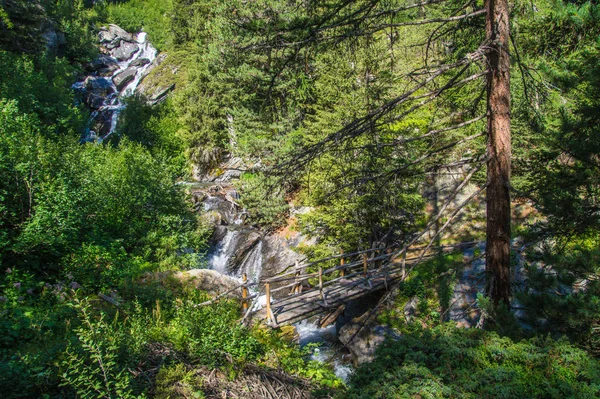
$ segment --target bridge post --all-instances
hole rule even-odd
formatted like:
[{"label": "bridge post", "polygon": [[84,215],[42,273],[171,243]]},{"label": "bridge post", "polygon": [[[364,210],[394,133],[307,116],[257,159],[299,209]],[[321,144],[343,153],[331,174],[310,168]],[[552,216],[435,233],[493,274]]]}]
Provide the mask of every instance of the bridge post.
[{"label": "bridge post", "polygon": [[369,289],[372,289],[371,281],[369,280],[368,275],[368,257],[366,253],[364,254],[363,255],[363,274],[365,279],[369,286]]},{"label": "bridge post", "polygon": [[323,290],[323,270],[321,265],[319,268],[319,291],[320,299],[324,302],[326,303]]},{"label": "bridge post", "polygon": [[406,259],[407,249],[409,249],[405,247],[403,255],[402,264],[402,272],[401,281],[404,281],[406,278]]},{"label": "bridge post", "polygon": [[301,286],[301,281],[299,280],[300,272],[299,267],[299,263],[296,259],[295,266],[296,271],[294,279],[294,285],[290,294],[293,295],[299,294],[301,292],[302,284]]},{"label": "bridge post", "polygon": [[247,280],[247,275],[245,272],[243,275],[243,284],[244,284],[242,288],[242,305],[244,312],[247,311],[248,307],[249,307],[247,299],[248,295]]},{"label": "bridge post", "polygon": [[270,288],[270,284],[268,281],[266,284],[265,282],[266,302],[266,308],[267,322],[271,322],[272,321],[271,314],[272,316],[270,298],[271,297]]}]

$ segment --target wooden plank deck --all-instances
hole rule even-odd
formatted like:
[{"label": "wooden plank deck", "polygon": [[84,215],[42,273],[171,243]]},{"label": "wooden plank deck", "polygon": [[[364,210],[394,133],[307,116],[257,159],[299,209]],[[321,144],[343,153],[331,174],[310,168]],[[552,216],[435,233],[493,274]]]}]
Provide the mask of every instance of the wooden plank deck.
[{"label": "wooden plank deck", "polygon": [[[385,276],[380,275],[367,279],[362,276],[356,276],[346,279],[342,279],[334,284],[323,287],[323,291],[324,301],[320,297],[320,292],[318,288],[313,288],[307,291],[280,299],[271,302],[271,308],[275,321],[271,326],[279,326],[288,325],[317,314],[329,312],[335,309],[349,300],[358,298],[383,289],[399,278],[401,274],[395,274],[387,276],[387,284]],[[267,319],[266,309],[264,307],[252,315],[255,320],[263,321]]]}]

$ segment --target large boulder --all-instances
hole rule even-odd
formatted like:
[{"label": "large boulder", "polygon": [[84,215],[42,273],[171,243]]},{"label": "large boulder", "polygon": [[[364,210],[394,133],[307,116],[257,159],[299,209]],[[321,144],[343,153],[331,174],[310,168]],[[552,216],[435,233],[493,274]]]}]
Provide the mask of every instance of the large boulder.
[{"label": "large boulder", "polygon": [[105,45],[110,43],[114,43],[116,41],[129,41],[129,42],[133,41],[133,35],[127,32],[123,29],[116,25],[112,24],[107,28],[104,27],[99,30],[98,38],[100,43]]},{"label": "large boulder", "polygon": [[99,111],[96,117],[92,123],[92,130],[100,137],[104,137],[110,133],[112,122],[112,120],[115,110],[106,109],[105,110]]},{"label": "large boulder", "polygon": [[235,225],[239,223],[240,213],[236,204],[228,200],[225,196],[217,195],[209,195],[203,202],[203,206],[205,211],[209,211],[217,212],[220,216],[219,223],[225,225]]},{"label": "large boulder", "polygon": [[128,42],[122,42],[120,46],[116,47],[115,49],[111,51],[111,55],[119,61],[126,61],[132,58],[135,53],[140,49],[136,44]]},{"label": "large boulder", "polygon": [[87,91],[92,92],[97,95],[106,97],[107,96],[114,93],[115,89],[108,78],[102,77],[89,76],[85,80],[83,84],[84,87]]},{"label": "large boulder", "polygon": [[95,92],[87,92],[85,98],[84,96],[84,101],[86,105],[87,105],[92,109],[96,110],[101,108],[104,104],[105,99],[104,97],[94,93]]},{"label": "large boulder", "polygon": [[165,100],[170,92],[174,90],[177,82],[179,66],[177,62],[172,63],[166,62],[167,58],[167,53],[160,53],[152,63],[145,71],[141,81],[136,90],[136,94],[138,94],[145,98],[148,104],[155,105],[160,103]]},{"label": "large boulder", "polygon": [[228,296],[235,298],[241,298],[241,289],[235,289],[240,283],[236,280],[217,271],[208,269],[194,269],[175,274],[175,278],[185,285],[191,286],[196,289],[205,291],[211,295],[218,295],[233,290]]},{"label": "large boulder", "polygon": [[130,66],[135,67],[142,67],[147,65],[150,64],[151,61],[149,59],[145,58],[139,58],[130,63]]},{"label": "large boulder", "polygon": [[118,91],[120,92],[131,82],[136,78],[137,68],[133,67],[128,67],[128,68],[114,76],[113,81]]},{"label": "large boulder", "polygon": [[375,322],[373,317],[366,319],[370,316],[370,312],[367,312],[361,316],[354,319],[349,323],[343,326],[339,331],[338,339],[349,350],[352,355],[354,363],[358,365],[369,362],[374,360],[377,347],[381,344],[388,338],[399,339],[399,334],[389,327],[380,325]]},{"label": "large boulder", "polygon": [[98,72],[102,71],[103,73],[116,71],[119,67],[118,62],[114,58],[107,55],[102,54],[97,58],[89,64],[87,68],[92,72]]}]

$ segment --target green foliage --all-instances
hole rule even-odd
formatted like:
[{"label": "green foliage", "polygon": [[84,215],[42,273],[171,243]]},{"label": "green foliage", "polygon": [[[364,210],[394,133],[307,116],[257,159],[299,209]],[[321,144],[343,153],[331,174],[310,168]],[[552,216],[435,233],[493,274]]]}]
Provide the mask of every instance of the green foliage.
[{"label": "green foliage", "polygon": [[287,217],[289,206],[284,197],[284,191],[278,188],[273,189],[276,184],[275,180],[266,178],[264,176],[247,173],[244,173],[241,178],[241,191],[242,203],[248,210],[249,221],[258,225],[268,228],[277,228],[285,224]]},{"label": "green foliage", "polygon": [[[600,335],[598,331],[600,310],[600,286],[596,280],[589,277],[598,275],[600,262],[598,247],[598,240],[595,235],[585,240],[575,240],[562,244],[562,249],[559,253],[553,245],[537,253],[530,254],[528,258],[533,262],[527,268],[527,284],[528,290],[517,294],[517,298],[525,309],[526,323],[539,332],[556,336],[566,335],[574,342],[596,356],[600,353]],[[551,269],[542,265],[552,265]]]},{"label": "green foliage", "polygon": [[239,315],[239,304],[235,301],[220,303],[213,306],[197,307],[193,305],[207,298],[204,296],[191,293],[186,301],[177,303],[175,307],[173,317],[164,327],[160,333],[165,339],[174,344],[175,348],[189,354],[202,364],[213,366],[226,364],[228,356],[232,361],[239,363],[256,360],[260,356],[262,349],[258,341],[250,335],[249,331],[238,323]]},{"label": "green foliage", "polygon": [[514,343],[508,338],[502,338],[493,333],[474,329],[470,330],[458,329],[448,324],[433,329],[405,335],[397,341],[388,340],[378,351],[374,362],[361,366],[351,378],[348,391],[340,394],[339,398],[411,398],[417,396],[424,398],[588,398],[597,397],[600,387],[597,383],[600,374],[600,367],[596,360],[563,340],[554,341],[548,338],[538,338]]},{"label": "green foliage", "polygon": [[52,61],[47,59],[37,60],[27,55],[15,54],[0,50],[0,91],[3,99],[15,101],[18,105],[20,111],[26,114],[36,114],[40,121],[46,125],[43,134],[49,136],[72,133],[73,129],[83,125],[85,115],[73,106],[74,96],[70,87],[73,79],[73,68],[64,60],[57,59]]},{"label": "green foliage", "polygon": [[71,254],[65,261],[63,268],[63,273],[76,283],[83,286],[85,290],[89,290],[90,293],[106,291],[117,287],[127,278],[138,278],[143,270],[140,260],[128,256],[124,248],[116,244],[107,247],[90,244],[83,244],[79,250]]},{"label": "green foliage", "polygon": [[107,18],[110,22],[118,25],[129,32],[135,32],[144,31],[148,33],[148,38],[157,49],[162,50],[170,44],[171,38],[169,14],[172,10],[172,0],[132,0],[123,2],[110,2],[106,8]]},{"label": "green foliage", "polygon": [[76,341],[68,346],[60,363],[60,367],[64,381],[63,385],[71,386],[79,398],[123,398],[127,399],[141,397],[133,394],[131,387],[132,379],[128,371],[118,364],[118,353],[120,342],[124,337],[120,334],[121,330],[117,325],[118,321],[117,317],[112,323],[107,322],[101,313],[98,319],[92,318],[90,304],[85,300],[81,300],[75,297],[72,305],[78,313],[82,325],[75,330]]},{"label": "green foliage", "polygon": [[[384,324],[392,326],[402,332],[410,332],[419,326],[436,327],[441,323],[448,320],[448,310],[451,304],[450,302],[456,278],[462,273],[464,259],[461,252],[446,254],[440,254],[432,259],[417,265],[407,278],[398,284],[398,292],[393,305],[384,309],[378,316],[379,321]],[[407,321],[404,312],[405,306],[412,300],[417,302],[411,307],[415,308],[414,314],[410,314]]]},{"label": "green foliage", "polygon": [[192,370],[188,371],[183,364],[177,364],[172,366],[162,367],[156,377],[156,386],[154,398],[158,399],[168,399],[182,397],[189,398],[202,399],[206,398],[202,389],[202,379]]},{"label": "green foliage", "polygon": [[154,158],[158,159],[169,167],[169,172],[174,176],[180,177],[188,175],[185,143],[180,136],[181,123],[171,102],[153,107],[146,104],[143,99],[134,96],[127,100],[127,106],[120,116],[117,134],[112,136],[112,143],[118,145],[119,137],[125,137],[130,141],[141,144],[151,152]]}]

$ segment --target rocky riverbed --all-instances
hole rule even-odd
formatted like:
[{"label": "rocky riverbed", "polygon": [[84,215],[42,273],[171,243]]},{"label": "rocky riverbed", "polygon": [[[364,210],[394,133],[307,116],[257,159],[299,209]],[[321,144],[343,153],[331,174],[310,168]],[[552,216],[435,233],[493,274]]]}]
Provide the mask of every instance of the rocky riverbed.
[{"label": "rocky riverbed", "polygon": [[91,118],[88,126],[82,138],[83,141],[95,141],[102,142],[115,132],[119,115],[125,106],[125,99],[136,92],[140,83],[161,60],[157,55],[158,51],[149,43],[146,32],[130,33],[115,25],[100,29],[98,36],[98,43],[101,54],[86,66],[87,76],[73,85],[79,100],[91,110]]}]

